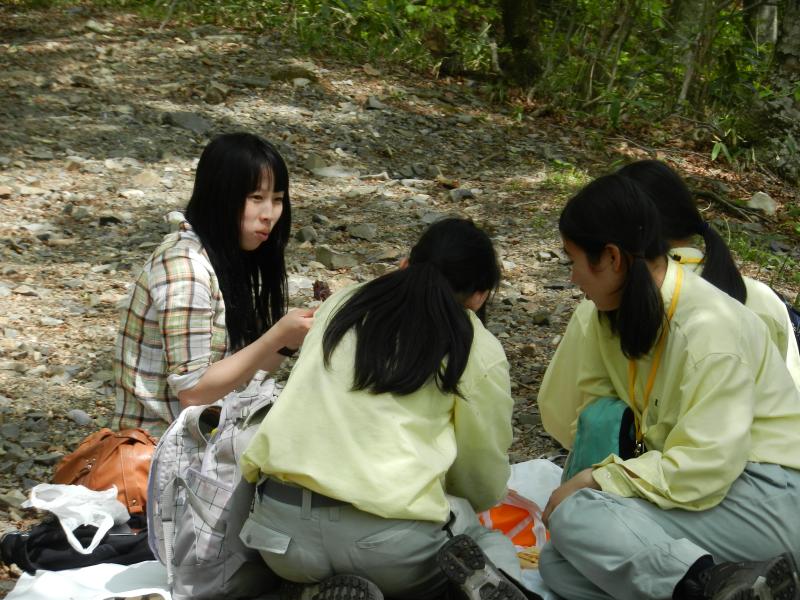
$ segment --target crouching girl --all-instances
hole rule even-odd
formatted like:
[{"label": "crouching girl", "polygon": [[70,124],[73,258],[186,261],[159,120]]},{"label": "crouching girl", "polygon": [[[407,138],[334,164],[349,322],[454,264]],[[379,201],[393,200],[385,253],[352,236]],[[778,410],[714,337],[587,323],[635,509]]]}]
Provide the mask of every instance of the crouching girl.
[{"label": "crouching girl", "polygon": [[415,245],[404,268],[329,298],[316,313],[316,320],[282,394],[247,449],[241,466],[247,479],[262,479],[253,512],[241,535],[251,547],[258,548],[269,567],[285,580],[318,585],[302,596],[323,599],[433,598],[441,594],[449,578],[461,584],[470,597],[525,598],[483,555],[514,577],[520,576],[515,550],[507,537],[479,526],[475,512],[492,506],[504,495],[510,468],[507,453],[512,437],[509,367],[501,345],[480,320],[487,298],[499,283],[500,273],[490,238],[468,220],[450,219],[433,224]]}]

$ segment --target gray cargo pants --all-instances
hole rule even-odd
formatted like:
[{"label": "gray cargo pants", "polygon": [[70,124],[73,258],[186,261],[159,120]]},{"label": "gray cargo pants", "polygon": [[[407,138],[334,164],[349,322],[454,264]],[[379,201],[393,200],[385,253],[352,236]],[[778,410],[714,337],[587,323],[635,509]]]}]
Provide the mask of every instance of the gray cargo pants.
[{"label": "gray cargo pants", "polygon": [[560,596],[572,600],[670,600],[675,587],[695,561],[705,555],[711,555],[715,562],[728,561],[763,560],[789,551],[797,564],[800,559],[800,472],[771,464],[748,463],[744,472],[734,483],[725,499],[719,505],[704,511],[664,510],[643,499],[625,498],[595,490],[580,490],[562,502],[550,517],[550,542],[543,548],[540,558],[540,574],[547,585]]},{"label": "gray cargo pants", "polygon": [[424,521],[386,519],[359,510],[350,505],[312,508],[309,501],[304,501],[305,507],[288,504],[257,493],[253,510],[242,531],[242,538],[246,545],[259,551],[269,567],[280,577],[294,582],[317,583],[335,574],[355,574],[371,579],[387,596],[421,600],[441,594],[447,582],[435,560],[437,552],[451,536],[463,533],[471,536],[494,563],[518,581],[522,577],[514,545],[502,533],[482,527],[468,501],[450,496],[451,518],[449,524]]}]

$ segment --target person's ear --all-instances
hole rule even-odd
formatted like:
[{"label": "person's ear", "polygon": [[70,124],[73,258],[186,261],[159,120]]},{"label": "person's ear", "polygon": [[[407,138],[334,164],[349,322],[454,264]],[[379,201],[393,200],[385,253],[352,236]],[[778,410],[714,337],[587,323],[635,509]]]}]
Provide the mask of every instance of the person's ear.
[{"label": "person's ear", "polygon": [[477,291],[473,293],[464,300],[463,305],[474,312],[478,312],[487,300],[491,291],[487,290],[485,291]]},{"label": "person's ear", "polygon": [[399,262],[398,266],[400,270],[405,269],[409,266],[409,262],[408,257],[403,257]]},{"label": "person's ear", "polygon": [[614,244],[607,244],[604,250],[607,252],[610,258],[612,269],[616,273],[620,273],[627,267],[624,255],[618,246]]}]

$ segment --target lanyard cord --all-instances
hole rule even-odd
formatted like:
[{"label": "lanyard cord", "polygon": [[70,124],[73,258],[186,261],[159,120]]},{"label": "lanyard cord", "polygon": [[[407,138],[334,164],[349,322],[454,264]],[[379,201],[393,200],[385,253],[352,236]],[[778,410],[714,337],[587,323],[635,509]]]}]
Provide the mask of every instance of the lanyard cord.
[{"label": "lanyard cord", "polygon": [[636,440],[636,447],[639,449],[643,448],[643,434],[641,426],[642,420],[648,407],[649,399],[660,363],[661,358],[666,342],[667,330],[677,306],[683,279],[683,269],[678,266],[675,285],[667,316],[667,321],[663,327],[659,338],[657,342],[652,364],[644,392],[641,411],[638,410],[635,394],[635,387],[637,375],[637,364],[635,360],[629,360],[628,369],[629,396],[634,415]]},{"label": "lanyard cord", "polygon": [[704,261],[704,257],[684,257],[679,254],[674,254],[670,256],[675,260],[681,264],[700,264]]}]

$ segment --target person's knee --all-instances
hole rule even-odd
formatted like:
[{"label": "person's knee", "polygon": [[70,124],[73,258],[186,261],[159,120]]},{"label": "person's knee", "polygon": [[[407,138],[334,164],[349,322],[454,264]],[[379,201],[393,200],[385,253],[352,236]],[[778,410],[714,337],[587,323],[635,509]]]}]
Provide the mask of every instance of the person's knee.
[{"label": "person's knee", "polygon": [[563,544],[571,544],[575,535],[585,535],[587,530],[581,525],[595,523],[597,518],[606,518],[599,515],[595,516],[598,512],[603,510],[607,501],[606,494],[600,491],[591,489],[580,489],[565,499],[559,505],[550,515],[548,526],[551,544],[558,548]]}]

